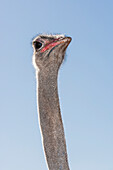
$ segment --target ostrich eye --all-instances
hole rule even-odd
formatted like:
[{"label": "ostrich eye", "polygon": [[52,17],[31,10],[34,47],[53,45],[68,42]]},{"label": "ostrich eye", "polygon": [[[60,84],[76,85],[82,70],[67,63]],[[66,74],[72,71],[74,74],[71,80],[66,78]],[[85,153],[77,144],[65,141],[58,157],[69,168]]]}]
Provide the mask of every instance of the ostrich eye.
[{"label": "ostrich eye", "polygon": [[33,43],[35,44],[34,45],[36,50],[41,48],[42,44],[42,43],[37,41]]}]

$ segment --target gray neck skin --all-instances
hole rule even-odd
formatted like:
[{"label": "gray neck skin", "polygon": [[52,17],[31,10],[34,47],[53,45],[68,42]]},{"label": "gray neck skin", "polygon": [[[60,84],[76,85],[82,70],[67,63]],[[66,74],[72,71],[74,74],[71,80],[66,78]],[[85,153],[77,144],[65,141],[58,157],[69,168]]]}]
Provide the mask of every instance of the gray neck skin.
[{"label": "gray neck skin", "polygon": [[48,167],[49,170],[69,170],[69,168],[67,158],[66,144],[65,139],[63,125],[60,110],[58,94],[57,85],[57,81],[58,69],[53,66],[44,71],[39,71],[37,74],[37,80],[38,92],[37,90],[38,96],[38,104],[39,118],[42,135],[45,155],[47,161]]}]

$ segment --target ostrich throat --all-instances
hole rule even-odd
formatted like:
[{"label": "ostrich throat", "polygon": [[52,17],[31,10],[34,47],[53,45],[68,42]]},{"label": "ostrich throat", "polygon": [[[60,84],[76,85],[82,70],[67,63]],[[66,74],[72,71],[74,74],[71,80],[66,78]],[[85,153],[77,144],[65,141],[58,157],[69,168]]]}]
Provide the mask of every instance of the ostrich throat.
[{"label": "ostrich throat", "polygon": [[67,161],[67,156],[66,145],[64,135],[64,131],[63,126],[60,109],[59,101],[57,84],[58,72],[58,68],[56,68],[51,66],[46,70],[37,72],[37,86],[38,108],[40,125],[42,134],[43,144],[47,162],[50,170],[69,170],[68,164]]}]

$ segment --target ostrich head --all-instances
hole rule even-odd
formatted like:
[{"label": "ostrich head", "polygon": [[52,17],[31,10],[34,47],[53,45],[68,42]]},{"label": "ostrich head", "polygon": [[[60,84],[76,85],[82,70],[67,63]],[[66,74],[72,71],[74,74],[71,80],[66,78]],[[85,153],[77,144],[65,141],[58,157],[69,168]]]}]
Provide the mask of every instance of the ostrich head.
[{"label": "ostrich head", "polygon": [[43,70],[49,67],[54,67],[58,69],[59,69],[60,66],[64,58],[65,53],[66,49],[71,41],[71,37],[66,37],[63,35],[39,35],[34,39],[32,44],[33,46],[34,51],[33,58],[33,63],[36,70]]}]

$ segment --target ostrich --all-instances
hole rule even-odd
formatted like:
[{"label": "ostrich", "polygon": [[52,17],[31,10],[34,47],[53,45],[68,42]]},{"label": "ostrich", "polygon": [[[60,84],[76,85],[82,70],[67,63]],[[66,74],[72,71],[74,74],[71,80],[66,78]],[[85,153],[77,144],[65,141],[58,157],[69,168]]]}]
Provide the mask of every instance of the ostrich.
[{"label": "ostrich", "polygon": [[67,37],[63,35],[45,35],[41,34],[34,39],[32,43],[34,51],[33,58],[33,64],[36,70],[37,88],[38,111],[38,112],[41,131],[44,150],[47,163],[48,167],[49,170],[69,170],[69,168],[67,156],[66,144],[65,140],[64,131],[61,115],[60,108],[58,93],[57,83],[58,71],[63,61],[66,49],[71,41],[71,37]]}]

